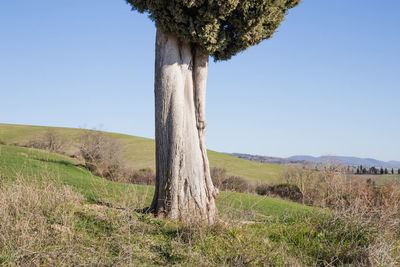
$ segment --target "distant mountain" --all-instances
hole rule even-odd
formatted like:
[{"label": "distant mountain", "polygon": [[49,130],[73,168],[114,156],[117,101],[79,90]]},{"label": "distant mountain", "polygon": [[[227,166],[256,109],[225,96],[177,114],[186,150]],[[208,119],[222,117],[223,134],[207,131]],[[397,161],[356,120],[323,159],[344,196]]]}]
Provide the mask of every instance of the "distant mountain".
[{"label": "distant mountain", "polygon": [[272,157],[257,155],[246,154],[240,153],[231,153],[229,155],[248,160],[253,161],[267,163],[278,164],[282,165],[289,164],[305,164],[310,163],[305,160],[301,159],[298,159],[300,160],[286,158]]},{"label": "distant mountain", "polygon": [[357,166],[362,165],[365,167],[369,167],[376,166],[374,167],[393,168],[400,168],[400,161],[390,161],[386,162],[370,158],[363,158],[340,156],[324,156],[316,157],[305,155],[298,155],[287,158],[271,157],[266,156],[256,155],[237,153],[233,153],[229,154],[236,157],[253,161],[277,164],[322,164],[329,163],[342,164],[352,166]]},{"label": "distant mountain", "polygon": [[343,164],[353,166],[357,166],[362,165],[365,167],[369,167],[376,166],[374,167],[395,168],[400,168],[400,162],[396,161],[390,161],[386,162],[370,158],[346,157],[347,156],[323,156],[317,157],[307,156],[303,156],[294,156],[287,159],[294,160],[302,160],[310,162],[319,164],[326,163],[332,163]]},{"label": "distant mountain", "polygon": [[395,166],[400,166],[400,161],[388,161],[390,162],[386,162],[388,163]]}]

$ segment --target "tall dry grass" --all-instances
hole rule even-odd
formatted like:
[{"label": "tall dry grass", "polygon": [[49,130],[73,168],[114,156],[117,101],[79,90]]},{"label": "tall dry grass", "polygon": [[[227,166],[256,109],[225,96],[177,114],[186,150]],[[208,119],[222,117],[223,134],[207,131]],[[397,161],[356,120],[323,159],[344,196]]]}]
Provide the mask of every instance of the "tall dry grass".
[{"label": "tall dry grass", "polygon": [[297,186],[302,193],[302,202],[305,204],[323,208],[327,208],[346,217],[353,218],[357,217],[389,230],[395,230],[400,218],[400,187],[393,183],[387,183],[383,185],[376,185],[372,180],[363,180],[354,178],[347,175],[345,168],[330,165],[318,172],[313,172],[309,170],[299,169],[293,169],[285,173],[285,179],[287,183]]},{"label": "tall dry grass", "polygon": [[[109,206],[88,203],[83,196],[75,191],[70,187],[62,184],[54,174],[45,174],[39,177],[27,177],[19,173],[16,174],[13,180],[3,178],[0,171],[0,266],[75,266],[79,265],[100,266],[134,266],[132,252],[138,249],[131,240],[133,227],[139,223],[133,215],[135,210],[143,204],[145,196],[138,194],[134,188],[120,189],[122,197],[117,204],[113,203]],[[97,183],[97,190],[103,194],[110,188],[105,184]]]},{"label": "tall dry grass", "polygon": [[[46,177],[34,182],[30,181],[20,174],[15,177],[16,180],[12,182],[1,179],[0,194],[0,261],[9,262],[24,266],[33,265],[39,265],[45,263],[49,264],[57,259],[59,261],[58,257],[67,258],[72,257],[64,248],[71,245],[73,225],[71,223],[73,214],[69,206],[82,200],[82,196],[73,191],[72,189],[66,186],[60,186]],[[55,247],[53,251],[47,251],[49,246]],[[55,222],[49,225],[49,221]]]},{"label": "tall dry grass", "polygon": [[308,205],[328,209],[335,218],[342,220],[347,223],[343,227],[349,224],[353,224],[372,233],[375,235],[374,242],[369,244],[366,256],[363,265],[382,266],[397,266],[400,262],[400,187],[393,183],[387,183],[383,185],[376,185],[373,181],[357,179],[348,175],[346,169],[340,166],[328,165],[318,172],[301,169],[292,169],[286,172],[284,176],[288,184],[296,185],[302,193],[302,202]]}]

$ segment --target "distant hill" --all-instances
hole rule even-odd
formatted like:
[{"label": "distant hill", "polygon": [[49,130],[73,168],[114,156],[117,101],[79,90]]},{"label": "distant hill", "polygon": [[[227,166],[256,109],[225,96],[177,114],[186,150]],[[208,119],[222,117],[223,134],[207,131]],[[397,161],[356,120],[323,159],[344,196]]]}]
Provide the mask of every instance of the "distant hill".
[{"label": "distant hill", "polygon": [[229,155],[243,159],[259,162],[283,165],[290,164],[308,164],[311,162],[303,159],[293,159],[287,158],[271,157],[267,156],[255,155],[240,153],[230,153],[232,154],[227,154]]},{"label": "distant hill", "polygon": [[363,158],[340,156],[324,156],[316,157],[305,155],[298,155],[287,158],[272,157],[266,156],[256,155],[237,153],[231,153],[230,155],[243,159],[260,162],[285,165],[290,164],[318,164],[331,163],[342,164],[352,166],[357,166],[362,165],[365,167],[369,167],[376,166],[374,167],[393,168],[400,168],[400,161],[390,161],[386,162],[370,158]]},{"label": "distant hill", "polygon": [[357,166],[362,165],[365,167],[371,167],[376,166],[374,167],[393,168],[400,168],[400,161],[389,161],[387,162],[378,160],[371,158],[360,158],[356,157],[338,156],[322,156],[318,157],[306,156],[298,155],[300,156],[292,156],[287,159],[292,160],[298,161],[302,160],[314,163],[320,163],[318,164],[328,163],[332,163],[343,164],[353,166]]}]

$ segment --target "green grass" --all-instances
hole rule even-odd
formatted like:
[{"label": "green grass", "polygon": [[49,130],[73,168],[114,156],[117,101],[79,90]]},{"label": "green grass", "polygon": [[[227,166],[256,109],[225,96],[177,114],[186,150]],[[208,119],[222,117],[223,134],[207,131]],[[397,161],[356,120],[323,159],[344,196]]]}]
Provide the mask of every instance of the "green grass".
[{"label": "green grass", "polygon": [[392,182],[396,184],[399,184],[400,182],[400,175],[396,174],[393,175],[391,174],[387,175],[380,175],[376,178],[373,180],[379,185],[380,185],[384,184],[388,182]]},{"label": "green grass", "polygon": [[378,185],[382,185],[389,182],[389,183],[400,184],[400,175],[398,174],[392,174],[376,175],[372,175],[366,174],[364,175],[354,175],[353,178],[356,178],[364,180],[370,179],[376,183]]},{"label": "green grass", "polygon": [[[364,260],[369,245],[373,242],[375,235],[369,230],[332,216],[328,212],[279,199],[222,191],[217,200],[217,205],[221,213],[221,218],[229,218],[226,224],[218,224],[211,227],[188,226],[133,212],[134,208],[140,208],[149,203],[153,192],[153,187],[124,184],[111,182],[92,175],[69,158],[37,150],[4,145],[0,145],[0,202],[3,206],[0,210],[0,265],[41,265],[160,266],[301,266],[352,265]],[[117,209],[98,204],[97,201],[111,203],[113,207],[121,207],[125,209]],[[72,192],[79,192],[83,197],[77,196]]]},{"label": "green grass", "polygon": [[[93,175],[70,158],[34,149],[24,148],[6,145],[1,147],[0,154],[0,170],[5,178],[13,179],[17,174],[29,177],[40,177],[44,175],[50,176],[60,180],[65,184],[73,187],[91,201],[112,202],[119,206],[122,196],[130,193],[138,195],[145,200],[145,205],[149,205],[154,191],[154,187],[150,186],[133,185],[109,181]],[[226,210],[243,211],[251,211],[253,215],[270,216],[277,216],[289,213],[305,212],[313,210],[312,208],[288,201],[255,195],[250,195],[241,193],[227,192],[221,192],[217,200],[218,208],[222,211]]]},{"label": "green grass", "polygon": [[[241,176],[253,182],[260,181],[271,183],[275,183],[281,181],[281,176],[284,171],[284,167],[280,165],[254,162],[234,157],[221,153],[209,150],[208,154],[211,166],[216,167],[225,168],[228,174],[233,175]],[[113,133],[106,133],[107,135],[123,143],[125,150],[125,159],[128,165],[136,169],[148,168],[155,169],[155,147],[154,140],[145,138]],[[8,144],[24,144],[28,141],[40,136],[44,134],[50,127],[17,125],[5,124],[0,124],[0,139]],[[72,154],[77,152],[77,143],[84,130],[80,129],[64,128],[51,128],[72,141],[67,153]]]}]

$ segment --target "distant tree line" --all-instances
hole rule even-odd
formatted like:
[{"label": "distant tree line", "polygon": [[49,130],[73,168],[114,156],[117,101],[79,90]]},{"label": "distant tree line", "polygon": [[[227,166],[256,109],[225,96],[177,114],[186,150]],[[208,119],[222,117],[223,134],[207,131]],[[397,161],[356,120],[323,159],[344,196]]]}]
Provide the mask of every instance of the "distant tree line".
[{"label": "distant tree line", "polygon": [[[393,167],[390,171],[388,168],[381,168],[383,167],[378,168],[374,166],[369,168],[364,167],[361,165],[356,167],[356,174],[367,174],[380,175],[391,174],[395,174],[395,171]],[[400,174],[400,167],[397,171],[397,174]]]}]

